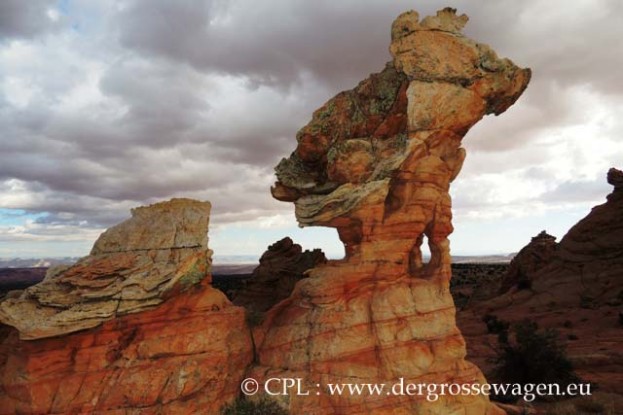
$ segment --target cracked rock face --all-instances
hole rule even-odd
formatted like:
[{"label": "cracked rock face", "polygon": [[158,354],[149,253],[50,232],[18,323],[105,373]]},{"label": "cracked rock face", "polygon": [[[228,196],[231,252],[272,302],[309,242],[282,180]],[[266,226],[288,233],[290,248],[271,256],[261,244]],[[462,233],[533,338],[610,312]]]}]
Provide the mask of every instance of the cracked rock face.
[{"label": "cracked rock face", "polygon": [[[312,120],[297,133],[297,148],[275,168],[278,181],[272,189],[274,198],[295,203],[296,218],[301,226],[326,226],[336,228],[347,253],[345,259],[314,268],[296,286],[292,296],[269,311],[262,327],[256,330],[259,365],[251,374],[261,376],[298,376],[304,378],[312,391],[318,384],[352,382],[392,383],[402,377],[412,382],[441,383],[485,382],[479,369],[465,360],[465,343],[455,323],[455,310],[449,290],[451,273],[448,235],[453,231],[449,185],[459,173],[466,154],[460,142],[469,129],[486,114],[501,114],[519,98],[530,80],[530,70],[517,67],[509,59],[500,59],[490,48],[464,37],[461,32],[468,16],[457,16],[454,9],[445,9],[423,20],[413,11],[400,15],[392,25],[390,51],[394,59],[379,73],[371,75],[352,90],[339,93],[313,114]],[[320,396],[290,396],[287,403],[292,413],[321,414],[393,414],[412,413],[447,414],[452,413],[477,414],[496,412],[485,397],[442,397],[436,402],[427,402],[424,397],[394,396]],[[432,257],[426,264],[420,248],[427,241]]]},{"label": "cracked rock face", "polygon": [[62,335],[97,326],[105,321],[122,315],[139,312],[161,304],[170,290],[177,286],[181,288],[198,283],[207,276],[211,262],[211,252],[207,246],[207,235],[211,203],[184,199],[174,199],[170,201],[132,210],[132,218],[107,230],[95,243],[90,255],[81,259],[73,266],[48,274],[44,281],[25,290],[19,298],[8,299],[0,304],[0,322],[18,328],[21,339],[35,339]]}]

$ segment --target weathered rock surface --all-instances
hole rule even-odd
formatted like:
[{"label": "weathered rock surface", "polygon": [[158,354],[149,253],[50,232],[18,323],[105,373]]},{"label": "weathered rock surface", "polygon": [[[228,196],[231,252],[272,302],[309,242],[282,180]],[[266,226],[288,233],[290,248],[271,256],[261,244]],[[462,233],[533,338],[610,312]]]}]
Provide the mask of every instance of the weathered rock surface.
[{"label": "weathered rock surface", "polygon": [[179,199],[132,210],[132,218],[104,232],[95,243],[90,255],[68,268],[57,269],[47,275],[44,281],[29,288],[17,299],[10,299],[0,304],[0,322],[17,328],[22,339],[32,339],[56,336],[94,327],[114,317],[147,309],[162,303],[167,292],[178,283],[194,284],[206,276],[211,262],[211,253],[207,248],[207,233],[210,207],[210,203]]},{"label": "weathered rock surface", "polygon": [[19,298],[8,299],[0,304],[2,322],[14,326],[0,344],[0,414],[43,414],[93,413],[100,414],[174,413],[178,414],[217,413],[222,405],[237,396],[244,371],[253,358],[252,339],[246,326],[244,309],[232,305],[223,293],[211,287],[209,270],[211,252],[206,245],[210,204],[195,201],[175,199],[135,210],[131,219],[106,231],[96,242],[90,255],[71,267],[50,272],[44,281],[27,289]]},{"label": "weathered rock surface", "polygon": [[[530,70],[517,68],[509,59],[499,59],[490,48],[467,39],[459,32],[468,18],[448,8],[420,21],[416,12],[403,13],[393,24],[390,50],[394,58],[381,73],[371,75],[351,91],[341,92],[314,113],[311,122],[297,133],[297,149],[276,167],[278,181],[271,191],[277,199],[294,202],[297,219],[302,226],[334,226],[346,248],[346,259],[314,268],[296,286],[292,296],[267,312],[265,323],[254,331],[259,363],[250,373],[260,379],[275,376],[302,377],[312,396],[290,396],[286,403],[292,413],[319,414],[394,414],[417,413],[440,414],[484,414],[499,411],[482,396],[440,397],[438,402],[429,402],[422,396],[367,396],[316,394],[318,384],[356,382],[391,384],[403,376],[408,382],[445,383],[480,383],[485,381],[479,369],[465,360],[465,343],[455,323],[455,310],[449,290],[451,274],[448,236],[452,231],[449,185],[459,172],[466,154],[460,141],[472,126],[487,113],[500,114],[516,101],[529,82]],[[426,265],[423,261],[420,247],[427,237],[432,257]]]},{"label": "weathered rock surface", "polygon": [[536,236],[532,238],[530,243],[520,250],[511,262],[507,273],[503,278],[499,292],[503,293],[514,287],[523,288],[530,288],[534,274],[550,263],[554,256],[557,248],[556,237],[550,235],[543,231]]},{"label": "weathered rock surface", "polygon": [[479,304],[473,304],[459,316],[461,330],[468,337],[469,355],[485,368],[492,351],[487,345],[492,339],[485,340],[486,330],[481,320],[484,314],[493,314],[500,319],[512,322],[528,319],[538,322],[542,328],[555,328],[567,342],[568,353],[582,379],[597,383],[601,390],[623,394],[623,331],[620,326],[618,314],[623,307],[623,193],[622,186],[623,172],[612,168],[608,174],[608,181],[615,187],[604,204],[594,207],[588,215],[571,228],[561,240],[552,258],[532,273],[530,290],[512,290]]},{"label": "weathered rock surface", "polygon": [[608,181],[615,187],[613,192],[607,196],[607,202],[593,208],[589,214],[570,229],[558,245],[553,258],[533,273],[531,290],[524,292],[511,292],[498,298],[492,305],[518,303],[535,306],[554,302],[556,306],[571,307],[587,306],[616,302],[618,298],[623,299],[623,228],[623,188],[617,185],[617,179],[622,177],[621,172],[612,168],[608,175]]},{"label": "weathered rock surface", "polygon": [[290,296],[296,282],[306,277],[305,272],[310,269],[327,261],[323,252],[319,249],[303,251],[301,246],[293,242],[291,238],[286,237],[268,247],[267,251],[261,256],[259,265],[253,272],[251,276],[246,282],[244,288],[237,292],[233,300],[234,305],[244,306],[248,310],[264,312],[274,305]]}]

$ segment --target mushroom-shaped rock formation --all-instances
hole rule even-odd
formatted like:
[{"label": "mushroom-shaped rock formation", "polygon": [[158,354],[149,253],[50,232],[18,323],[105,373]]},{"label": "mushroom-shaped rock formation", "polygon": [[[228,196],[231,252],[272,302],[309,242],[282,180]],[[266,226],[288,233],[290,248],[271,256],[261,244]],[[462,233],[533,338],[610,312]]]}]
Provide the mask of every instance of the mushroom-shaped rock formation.
[{"label": "mushroom-shaped rock formation", "polygon": [[211,253],[207,245],[207,238],[210,204],[186,199],[174,200],[132,210],[132,218],[104,232],[94,245],[91,254],[70,267],[48,275],[44,281],[25,290],[20,297],[7,299],[0,304],[0,321],[14,327],[0,343],[0,414],[157,413],[193,414],[198,413],[218,413],[221,406],[237,396],[244,371],[253,358],[252,339],[246,326],[244,309],[232,305],[222,292],[210,286]]},{"label": "mushroom-shaped rock formation", "polygon": [[[452,231],[449,184],[459,173],[466,154],[460,141],[470,128],[486,114],[504,112],[524,91],[530,78],[530,70],[519,68],[507,59],[499,59],[489,47],[472,41],[461,34],[460,30],[467,20],[466,15],[456,16],[453,9],[445,9],[419,22],[414,10],[401,15],[393,24],[390,50],[394,58],[381,73],[371,75],[352,90],[340,93],[315,112],[310,123],[297,132],[297,149],[276,167],[277,182],[271,191],[276,199],[295,202],[297,220],[301,226],[315,225],[335,227],[346,248],[347,259],[351,261],[378,259],[381,264],[401,263],[411,276],[450,277],[447,235]],[[424,236],[428,237],[432,255],[431,267],[423,270],[420,249]]]},{"label": "mushroom-shaped rock formation", "polygon": [[[336,95],[313,114],[312,121],[298,132],[296,150],[276,167],[277,182],[271,191],[276,199],[294,202],[299,225],[336,227],[347,254],[343,261],[331,261],[308,272],[310,276],[298,283],[291,297],[269,311],[264,322],[255,332],[259,365],[251,373],[260,378],[285,376],[304,378],[311,396],[290,396],[288,403],[291,413],[320,414],[393,414],[416,413],[439,414],[481,414],[497,412],[485,396],[442,396],[434,403],[422,396],[328,394],[323,388],[329,383],[383,383],[390,386],[401,379],[417,383],[484,383],[480,369],[465,361],[465,343],[455,323],[455,310],[449,288],[451,273],[448,235],[452,232],[449,184],[458,175],[466,155],[460,141],[470,128],[486,114],[501,114],[518,99],[530,80],[530,70],[517,67],[509,59],[500,59],[489,47],[470,40],[460,32],[468,17],[448,8],[422,20],[414,10],[400,15],[392,25],[390,51],[394,59],[379,73],[371,75],[353,89]],[[425,265],[420,247],[427,237],[432,257]]]},{"label": "mushroom-shaped rock formation", "polygon": [[555,237],[549,234],[544,230],[536,236],[531,238],[531,242],[520,250],[512,260],[506,274],[503,279],[498,293],[503,293],[514,287],[523,288],[529,288],[531,284],[534,274],[539,271],[552,261],[556,252],[557,245]]}]

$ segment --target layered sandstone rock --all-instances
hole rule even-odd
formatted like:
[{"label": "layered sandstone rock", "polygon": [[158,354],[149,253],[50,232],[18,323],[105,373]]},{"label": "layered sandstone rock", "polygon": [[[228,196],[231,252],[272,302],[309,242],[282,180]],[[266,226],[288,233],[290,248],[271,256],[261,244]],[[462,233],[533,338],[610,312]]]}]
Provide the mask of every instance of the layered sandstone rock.
[{"label": "layered sandstone rock", "polygon": [[[310,123],[297,133],[297,149],[276,167],[278,181],[272,189],[275,198],[295,203],[297,221],[303,226],[334,226],[346,248],[346,259],[314,268],[295,288],[292,296],[269,311],[263,326],[255,330],[259,365],[250,372],[261,379],[274,376],[303,377],[311,396],[290,396],[286,403],[292,413],[319,414],[365,414],[448,413],[482,414],[496,412],[484,396],[443,396],[433,403],[420,396],[329,395],[324,389],[326,383],[393,383],[402,378],[415,383],[481,383],[485,380],[477,367],[465,361],[465,343],[455,324],[455,310],[449,290],[451,273],[448,235],[452,232],[449,185],[459,172],[466,154],[460,140],[475,123],[488,113],[500,114],[513,104],[529,83],[530,70],[517,68],[510,60],[498,58],[490,48],[467,39],[459,32],[468,18],[449,8],[420,21],[416,12],[403,13],[393,24],[390,50],[394,58],[383,71],[364,80],[355,89],[340,93],[315,112]],[[424,263],[420,248],[426,238],[432,255],[429,263]]]},{"label": "layered sandstone rock", "polygon": [[293,242],[291,238],[286,237],[268,247],[267,251],[261,256],[259,266],[255,268],[251,276],[246,282],[244,288],[237,292],[232,300],[234,304],[243,306],[249,310],[262,312],[267,310],[290,295],[296,283],[306,277],[305,272],[310,269],[326,262],[326,257],[320,249],[308,250],[303,251],[301,246]]},{"label": "layered sandstone rock", "polygon": [[530,243],[521,249],[511,262],[508,271],[502,280],[499,292],[503,293],[514,287],[523,288],[529,288],[535,273],[539,271],[551,262],[555,254],[557,245],[555,241],[556,237],[549,235],[546,231],[542,231],[536,236],[532,238]]},{"label": "layered sandstone rock", "polygon": [[207,275],[211,261],[211,252],[207,247],[207,233],[210,207],[210,203],[178,199],[132,210],[132,218],[104,232],[95,243],[90,255],[68,268],[53,269],[42,282],[26,289],[19,298],[6,300],[0,304],[0,322],[17,328],[22,339],[33,339],[61,335],[97,326],[103,322],[117,316],[141,311],[162,303],[167,292],[179,284],[191,285],[199,282]]},{"label": "layered sandstone rock", "polygon": [[20,296],[0,303],[0,321],[15,327],[0,344],[0,414],[137,413],[217,413],[220,407],[238,394],[240,380],[253,355],[250,333],[246,327],[244,310],[231,304],[224,294],[210,286],[211,251],[206,247],[210,204],[191,200],[175,199],[170,201],[133,210],[131,219],[106,231],[96,242],[90,255],[67,269],[58,269],[39,284],[29,288]]}]

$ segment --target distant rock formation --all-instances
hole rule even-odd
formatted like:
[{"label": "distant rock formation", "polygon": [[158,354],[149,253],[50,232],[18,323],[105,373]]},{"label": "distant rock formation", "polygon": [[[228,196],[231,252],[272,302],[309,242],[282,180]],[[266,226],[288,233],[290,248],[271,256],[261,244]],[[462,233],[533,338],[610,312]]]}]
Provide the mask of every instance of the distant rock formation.
[{"label": "distant rock formation", "polygon": [[91,254],[69,268],[53,271],[40,283],[25,290],[19,298],[11,298],[0,303],[0,321],[14,327],[0,344],[0,414],[139,413],[217,413],[222,405],[237,396],[244,371],[253,358],[251,335],[246,326],[244,309],[233,306],[221,292],[211,287],[209,270],[211,254],[207,244],[210,203],[184,199],[174,200],[132,210],[133,217],[103,233],[94,245]]},{"label": "distant rock formation", "polygon": [[607,181],[615,188],[607,197],[607,202],[594,208],[587,216],[570,229],[560,242],[558,258],[569,265],[574,265],[581,268],[584,276],[605,272],[604,276],[613,277],[621,274],[608,270],[612,265],[623,263],[623,171],[611,167],[607,175]]},{"label": "distant rock formation", "polygon": [[43,280],[46,273],[46,268],[40,267],[36,268],[0,268],[0,302],[5,294],[11,291],[10,295],[13,296],[20,295],[18,290],[22,290]]},{"label": "distant rock formation", "polygon": [[521,249],[511,262],[507,274],[503,277],[499,292],[503,293],[514,287],[523,288],[530,288],[534,274],[539,271],[551,262],[555,254],[557,245],[555,241],[556,237],[550,235],[544,230],[536,236],[532,238],[530,243]]},{"label": "distant rock formation", "polygon": [[574,340],[568,341],[567,349],[580,376],[584,379],[598,384],[601,390],[623,394],[623,354],[621,350],[623,335],[618,317],[623,303],[623,173],[615,168],[608,171],[608,182],[614,186],[613,192],[608,195],[606,202],[593,208],[588,215],[571,228],[558,244],[553,256],[531,272],[531,286],[529,290],[510,290],[480,304],[474,304],[460,316],[462,328],[470,337],[469,347],[471,356],[485,362],[490,352],[478,332],[486,330],[481,321],[483,315],[491,314],[502,320],[513,322],[528,319],[538,322],[541,327],[555,329]]},{"label": "distant rock formation", "polygon": [[[552,296],[551,300],[560,305],[577,306],[612,302],[619,298],[623,299],[623,226],[623,173],[619,170],[611,168],[607,176],[608,182],[614,186],[613,192],[608,195],[606,203],[594,207],[587,216],[574,225],[560,241],[555,257],[548,266],[543,267],[534,277],[533,286],[533,295],[543,298]],[[538,301],[536,297],[527,302]]]},{"label": "distant rock formation", "polygon": [[609,197],[621,197],[620,195],[623,190],[623,171],[620,170],[613,167],[608,171],[607,175],[607,179],[608,183],[614,186],[614,194],[618,195]]},{"label": "distant rock formation", "polygon": [[[457,16],[454,9],[447,8],[421,21],[414,10],[400,15],[393,24],[390,50],[394,59],[380,73],[371,75],[354,89],[340,93],[315,112],[310,123],[298,132],[296,150],[276,167],[277,181],[271,192],[276,199],[294,202],[299,225],[335,227],[347,251],[344,261],[330,261],[307,272],[309,277],[298,282],[291,297],[269,310],[262,326],[254,331],[259,365],[250,374],[259,378],[288,376],[304,378],[308,390],[316,391],[318,384],[349,382],[392,383],[402,377],[414,382],[439,383],[481,383],[486,381],[477,367],[465,361],[465,342],[455,324],[455,310],[449,288],[451,269],[448,235],[452,232],[449,184],[458,175],[466,154],[460,143],[467,131],[486,114],[501,114],[518,99],[530,80],[530,69],[520,69],[507,59],[499,59],[489,47],[465,38],[460,32],[467,20],[466,15]],[[286,404],[293,414],[387,414],[410,413],[447,414],[451,413],[474,414],[498,413],[485,396],[442,397],[436,402],[413,396],[333,396],[313,393],[309,396],[290,396]],[[424,264],[420,248],[427,238],[432,258]]]},{"label": "distant rock formation", "polygon": [[243,288],[237,292],[233,299],[235,305],[243,306],[249,310],[262,312],[267,310],[290,295],[295,285],[300,279],[305,278],[305,272],[310,269],[327,261],[323,252],[319,249],[303,251],[301,246],[293,242],[291,238],[286,237],[269,246],[267,251],[261,256],[259,266],[255,269]]},{"label": "distant rock formation", "polygon": [[[525,247],[520,252],[511,263],[506,285],[511,285],[509,279],[526,276],[532,288],[531,293],[521,294],[529,296],[547,295],[553,301],[570,305],[577,305],[588,298],[592,301],[608,302],[621,294],[623,298],[623,279],[619,278],[623,269],[623,171],[611,167],[607,174],[607,180],[615,189],[608,195],[606,203],[593,208],[589,214],[570,229],[557,245],[554,237],[543,232],[537,236]],[[620,285],[622,291],[618,292],[615,288]]]}]

